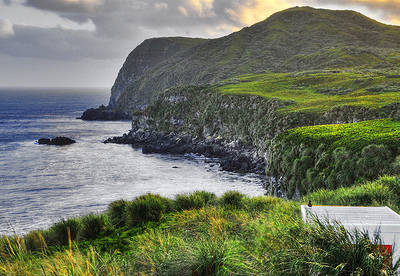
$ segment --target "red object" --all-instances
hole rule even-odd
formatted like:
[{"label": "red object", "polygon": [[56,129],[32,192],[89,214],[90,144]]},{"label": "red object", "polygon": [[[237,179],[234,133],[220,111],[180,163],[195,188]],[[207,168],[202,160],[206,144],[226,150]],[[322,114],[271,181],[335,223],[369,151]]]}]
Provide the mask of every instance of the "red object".
[{"label": "red object", "polygon": [[379,250],[382,254],[386,254],[389,255],[385,261],[385,265],[386,264],[390,263],[390,266],[392,266],[392,245],[381,245],[376,247],[376,250]]}]

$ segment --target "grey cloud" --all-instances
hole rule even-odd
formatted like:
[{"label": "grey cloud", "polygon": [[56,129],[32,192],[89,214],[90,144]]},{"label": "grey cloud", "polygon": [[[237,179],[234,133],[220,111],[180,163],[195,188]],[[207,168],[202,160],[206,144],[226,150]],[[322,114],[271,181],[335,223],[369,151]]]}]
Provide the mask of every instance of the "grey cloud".
[{"label": "grey cloud", "polygon": [[[131,50],[145,39],[158,36],[178,36],[215,37],[225,35],[235,29],[244,27],[244,23],[240,21],[240,17],[232,17],[228,10],[240,11],[243,7],[249,7],[262,0],[203,0],[200,4],[194,0],[148,0],[144,1],[134,0],[83,0],[79,1],[63,0],[56,1],[52,0],[27,0],[27,5],[39,9],[52,11],[63,17],[82,23],[91,20],[96,27],[96,31],[67,30],[60,27],[56,28],[41,28],[18,25],[14,28],[15,33],[14,37],[6,39],[0,44],[0,51],[12,56],[36,57],[50,59],[68,60],[97,59],[123,59]],[[188,15],[183,14],[179,7],[184,7]]]},{"label": "grey cloud", "polygon": [[[225,0],[204,1],[184,0],[171,0],[167,1],[153,0],[142,1],[136,0],[91,0],[73,2],[66,0],[57,1],[51,0],[27,0],[27,5],[40,9],[46,10],[50,10],[57,13],[61,16],[80,23],[86,22],[90,19],[96,26],[99,35],[113,38],[130,39],[134,33],[143,28],[148,30],[153,28],[159,32],[164,29],[168,29],[172,32],[182,35],[189,30],[198,30],[203,29],[203,35],[208,36],[207,30],[217,30],[222,25],[226,26],[231,26],[231,29],[245,26],[243,23],[232,17],[225,11],[228,9],[236,10],[242,6],[250,6],[256,1],[252,0],[241,0],[237,1]],[[188,15],[182,14],[182,9],[186,10]],[[95,8],[92,7],[96,4]]]},{"label": "grey cloud", "polygon": [[0,18],[0,38],[6,38],[12,36],[14,36],[15,33],[14,32],[13,24],[8,20]]},{"label": "grey cloud", "polygon": [[311,4],[334,5],[347,6],[352,8],[357,7],[363,7],[368,9],[376,13],[380,10],[380,15],[382,19],[389,20],[395,18],[399,18],[400,8],[400,1],[387,1],[365,0],[313,0],[311,1],[307,0],[303,0],[303,3],[307,4],[309,1]]},{"label": "grey cloud", "polygon": [[26,5],[29,6],[44,10],[56,11],[57,12],[79,13],[83,13],[83,14],[95,12],[98,7],[102,4],[100,0],[80,0],[76,1],[66,0],[27,0]]},{"label": "grey cloud", "polygon": [[60,28],[43,28],[14,25],[15,36],[0,40],[0,52],[7,55],[17,57],[29,57],[43,59],[72,60],[81,60],[86,58],[91,59],[111,59],[122,58],[126,54],[124,46],[109,40],[99,37],[93,36],[90,32],[86,31],[68,30]]}]

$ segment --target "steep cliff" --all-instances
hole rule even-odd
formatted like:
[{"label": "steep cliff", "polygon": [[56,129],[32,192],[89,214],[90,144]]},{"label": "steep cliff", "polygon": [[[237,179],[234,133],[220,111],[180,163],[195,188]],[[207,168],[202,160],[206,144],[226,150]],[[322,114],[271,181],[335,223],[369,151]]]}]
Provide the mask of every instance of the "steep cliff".
[{"label": "steep cliff", "polygon": [[152,69],[156,66],[182,50],[202,42],[204,41],[203,39],[187,38],[181,38],[178,37],[174,38],[155,38],[146,40],[132,51],[128,56],[123,66],[119,72],[116,80],[111,90],[111,95],[109,104],[109,108],[116,109],[121,108],[125,110],[140,108],[140,102],[137,107],[134,103],[139,101],[133,98],[131,99],[132,103],[127,103],[127,106],[123,105],[118,102],[123,91],[131,84],[137,82],[145,77],[146,72]]},{"label": "steep cliff", "polygon": [[397,57],[400,44],[400,27],[381,24],[354,11],[335,11],[302,7],[293,8],[274,14],[264,21],[221,38],[208,40],[184,38],[159,38],[146,40],[131,52],[119,73],[112,90],[109,107],[125,111],[142,110],[156,98],[157,94],[171,87],[180,85],[217,83],[224,79],[243,74],[264,72],[268,70],[275,72],[289,72],[313,69],[350,67],[393,62],[393,57]]}]

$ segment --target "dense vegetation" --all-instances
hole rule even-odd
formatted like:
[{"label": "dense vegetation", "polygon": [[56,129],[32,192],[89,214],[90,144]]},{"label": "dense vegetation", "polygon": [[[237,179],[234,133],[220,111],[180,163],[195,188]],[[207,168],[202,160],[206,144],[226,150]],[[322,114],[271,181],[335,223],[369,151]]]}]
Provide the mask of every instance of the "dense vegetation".
[{"label": "dense vegetation", "polygon": [[327,125],[303,127],[289,130],[275,137],[271,145],[267,169],[267,174],[276,177],[284,177],[278,188],[282,189],[290,199],[296,193],[305,194],[323,188],[336,189],[342,187],[348,187],[365,180],[370,180],[384,174],[399,174],[399,166],[398,149],[400,145],[400,122],[389,119],[382,119],[350,124]]},{"label": "dense vegetation", "polygon": [[[202,138],[213,137],[221,137],[230,141],[236,140],[254,146],[262,153],[267,152],[268,165],[266,172],[268,176],[274,177],[272,193],[279,191],[290,198],[306,194],[321,188],[333,189],[350,186],[365,180],[371,180],[383,174],[395,174],[399,172],[398,150],[399,145],[400,91],[400,79],[396,67],[380,69],[354,69],[331,71],[308,71],[297,73],[270,73],[255,75],[247,75],[221,82],[213,86],[187,86],[170,89],[160,94],[155,102],[142,112],[135,113],[133,124],[142,128],[159,131],[176,132]],[[356,124],[344,124],[344,123],[360,122]],[[378,118],[393,118],[383,120]]]},{"label": "dense vegetation", "polygon": [[240,76],[235,79],[236,83],[225,85],[219,88],[219,91],[225,94],[243,94],[258,95],[267,98],[277,98],[288,101],[292,101],[293,105],[288,106],[280,112],[286,114],[292,112],[321,113],[326,112],[337,106],[341,106],[345,105],[370,109],[378,109],[388,104],[400,101],[400,77],[398,67],[388,63],[388,68],[370,69],[355,68],[355,69],[306,71],[294,73],[285,73],[277,74],[269,73],[256,75]]},{"label": "dense vegetation", "polygon": [[327,224],[317,220],[310,224],[303,224],[300,214],[300,203],[312,199],[315,204],[388,205],[397,211],[400,207],[399,197],[400,179],[396,177],[385,177],[377,181],[368,183],[352,188],[343,188],[336,191],[319,191],[298,202],[284,200],[268,196],[249,198],[237,192],[227,192],[220,197],[206,192],[178,195],[173,200],[150,194],[139,197],[131,201],[120,200],[112,203],[104,214],[92,214],[79,218],[69,218],[53,225],[50,229],[34,231],[22,237],[5,237],[0,240],[0,275],[238,275],[394,275],[398,265],[391,267],[388,263],[389,253],[378,250],[380,242],[378,238],[370,242],[367,233],[348,232],[338,223]]}]

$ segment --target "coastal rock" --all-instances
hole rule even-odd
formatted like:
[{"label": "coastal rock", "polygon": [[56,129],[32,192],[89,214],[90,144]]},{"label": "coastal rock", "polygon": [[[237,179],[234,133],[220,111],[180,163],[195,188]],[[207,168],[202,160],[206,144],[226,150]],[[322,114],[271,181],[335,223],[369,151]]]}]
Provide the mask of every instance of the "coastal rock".
[{"label": "coastal rock", "polygon": [[55,137],[57,138],[50,139],[46,138],[42,138],[38,140],[38,144],[55,145],[67,145],[71,144],[76,143],[76,141],[67,137]]},{"label": "coastal rock", "polygon": [[222,169],[228,171],[246,173],[250,172],[255,173],[264,174],[265,170],[266,161],[262,154],[254,147],[248,146],[232,147],[232,142],[219,138],[208,137],[207,139],[197,139],[187,135],[182,135],[174,133],[152,132],[146,132],[142,130],[131,130],[129,133],[119,137],[108,138],[104,143],[130,144],[135,147],[141,147],[144,154],[157,153],[187,154],[192,153],[204,156],[208,158],[214,158],[218,159]]},{"label": "coastal rock", "polygon": [[89,109],[84,112],[81,117],[76,118],[79,119],[91,121],[95,120],[106,121],[114,121],[131,120],[132,116],[127,113],[109,109],[107,109],[103,106],[100,106],[100,107],[96,109],[92,108]]}]

